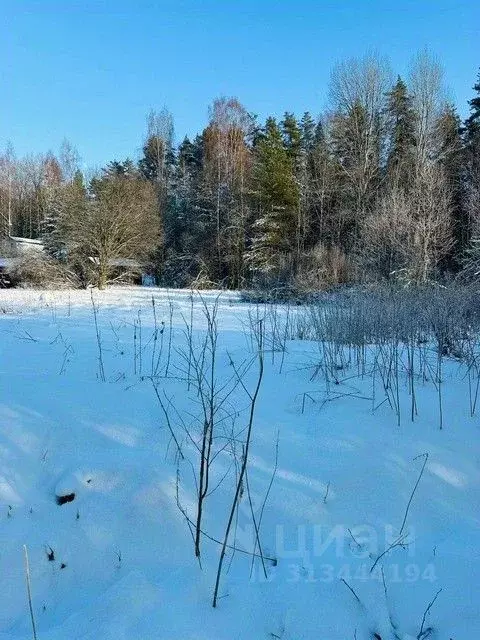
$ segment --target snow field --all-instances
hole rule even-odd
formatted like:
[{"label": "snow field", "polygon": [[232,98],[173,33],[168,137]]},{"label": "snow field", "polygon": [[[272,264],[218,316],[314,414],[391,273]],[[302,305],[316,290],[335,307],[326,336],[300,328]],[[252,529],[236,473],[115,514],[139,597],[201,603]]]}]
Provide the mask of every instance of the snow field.
[{"label": "snow field", "polygon": [[[476,594],[480,582],[479,521],[480,450],[478,416],[471,416],[465,372],[455,359],[444,358],[442,379],[443,429],[439,430],[438,391],[431,380],[416,382],[417,418],[411,423],[408,381],[402,370],[399,375],[400,426],[377,375],[374,404],[372,376],[361,372],[352,360],[328,386],[317,366],[326,358],[317,341],[295,339],[295,321],[305,310],[247,305],[234,293],[209,292],[204,294],[137,288],[114,288],[93,294],[98,332],[95,325],[91,291],[44,292],[13,290],[0,291],[0,585],[3,595],[0,611],[0,640],[32,638],[21,547],[28,545],[37,638],[110,640],[298,638],[338,640],[348,638],[476,638],[480,632],[480,618]],[[190,348],[199,356],[206,333],[205,307],[211,310],[218,301],[215,385],[224,403],[218,410],[217,454],[211,468],[211,492],[206,499],[202,529],[213,539],[222,540],[233,495],[250,401],[234,372],[246,369],[241,382],[252,392],[259,372],[253,329],[263,317],[265,330],[265,369],[256,410],[248,466],[249,497],[245,486],[229,543],[240,550],[227,553],[217,609],[211,605],[220,546],[203,535],[200,569],[185,515],[195,520],[198,444],[202,426],[202,407],[193,379],[187,379]],[[255,523],[259,523],[263,554],[276,562],[266,561],[266,579],[260,561],[247,555],[255,548]],[[180,461],[152,377],[184,455]],[[395,545],[370,571],[380,555],[397,540],[410,498],[402,544]],[[56,497],[75,493],[74,500],[58,506]],[[429,456],[413,497],[426,452]]]}]

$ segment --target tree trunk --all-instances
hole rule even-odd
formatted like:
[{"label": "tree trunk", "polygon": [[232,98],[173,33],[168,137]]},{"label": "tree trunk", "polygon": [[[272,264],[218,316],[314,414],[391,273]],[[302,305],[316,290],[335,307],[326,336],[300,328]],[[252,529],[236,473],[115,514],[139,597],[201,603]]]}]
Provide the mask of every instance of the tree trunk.
[{"label": "tree trunk", "polygon": [[98,273],[98,289],[103,290],[106,288],[108,279],[108,264],[106,260],[100,259]]}]

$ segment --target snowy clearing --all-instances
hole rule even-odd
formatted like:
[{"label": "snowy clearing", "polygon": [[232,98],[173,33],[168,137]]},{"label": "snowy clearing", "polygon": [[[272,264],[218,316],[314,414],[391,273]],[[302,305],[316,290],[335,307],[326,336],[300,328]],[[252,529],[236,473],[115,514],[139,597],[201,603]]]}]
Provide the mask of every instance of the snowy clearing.
[{"label": "snowy clearing", "polygon": [[[461,640],[480,637],[478,590],[480,583],[480,462],[479,417],[472,415],[466,374],[458,360],[444,357],[441,372],[442,430],[439,426],[438,385],[426,375],[415,380],[416,419],[410,420],[411,388],[402,367],[396,377],[398,388],[384,393],[382,365],[366,356],[361,365],[352,358],[337,367],[342,378],[326,381],[318,369],[329,357],[316,341],[293,339],[294,319],[306,313],[306,309],[247,305],[234,293],[171,291],[141,288],[113,288],[103,292],[77,291],[51,292],[10,290],[0,291],[0,585],[3,595],[0,610],[0,640],[32,638],[24,571],[23,544],[28,547],[34,616],[39,640],[259,639],[400,640],[428,638]],[[201,568],[195,556],[191,531],[197,509],[199,441],[203,426],[202,399],[193,370],[198,370],[209,318],[217,300],[215,368],[216,429],[202,523]],[[264,372],[255,409],[247,469],[220,579],[218,607],[211,607],[218,562],[223,539],[244,451],[251,395],[258,380],[259,361],[255,330],[264,328]],[[260,553],[254,530],[259,529]]]}]

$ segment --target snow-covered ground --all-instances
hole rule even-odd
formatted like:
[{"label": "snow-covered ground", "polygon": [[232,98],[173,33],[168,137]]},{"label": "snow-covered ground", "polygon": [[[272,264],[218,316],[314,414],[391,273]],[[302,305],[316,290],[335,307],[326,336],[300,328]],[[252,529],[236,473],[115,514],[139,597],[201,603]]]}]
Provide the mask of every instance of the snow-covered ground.
[{"label": "snow-covered ground", "polygon": [[[417,384],[418,418],[410,422],[408,385],[402,383],[398,394],[405,414],[400,424],[386,401],[373,412],[371,377],[358,375],[354,366],[335,396],[314,373],[321,356],[316,342],[287,339],[285,352],[271,350],[272,310],[243,304],[236,294],[221,293],[218,303],[218,341],[215,376],[219,397],[224,397],[245,362],[249,369],[219,411],[217,452],[202,527],[211,538],[223,540],[248,418],[248,391],[253,391],[259,371],[250,327],[266,313],[265,371],[256,408],[248,467],[248,490],[243,491],[230,544],[240,549],[226,554],[217,609],[211,606],[220,546],[203,535],[200,566],[195,556],[192,538],[183,512],[195,520],[195,472],[199,456],[195,444],[202,422],[200,400],[185,378],[190,349],[186,334],[193,317],[193,347],[197,352],[206,327],[203,303],[212,309],[218,293],[205,293],[203,301],[187,292],[134,288],[114,288],[94,294],[98,336],[90,292],[0,291],[0,640],[32,638],[25,578],[23,544],[29,552],[33,607],[39,640],[259,639],[314,640],[437,638],[459,640],[480,638],[478,591],[480,584],[480,418],[470,416],[467,385],[456,361],[444,361],[443,430],[439,429],[436,388],[429,382]],[[247,554],[255,549],[254,522],[259,525],[263,554],[268,557],[265,577],[260,560]],[[152,383],[152,375],[185,458],[179,461],[168,424]],[[75,494],[74,500],[59,506],[56,497]],[[279,308],[276,312],[282,327],[282,315],[303,313]],[[426,467],[411,499],[427,453]],[[232,453],[236,441],[237,468]]]}]

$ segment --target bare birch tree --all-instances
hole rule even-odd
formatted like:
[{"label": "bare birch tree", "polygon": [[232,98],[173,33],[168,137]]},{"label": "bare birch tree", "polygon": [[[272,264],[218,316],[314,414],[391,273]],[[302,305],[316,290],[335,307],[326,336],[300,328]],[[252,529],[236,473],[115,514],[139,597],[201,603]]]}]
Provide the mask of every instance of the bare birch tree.
[{"label": "bare birch tree", "polygon": [[349,205],[353,210],[353,218],[363,217],[368,210],[376,191],[379,180],[380,164],[384,139],[384,120],[386,93],[391,83],[391,74],[387,61],[375,55],[368,55],[361,59],[353,59],[342,62],[335,67],[331,75],[330,98],[332,107],[331,132],[332,145],[343,182]]},{"label": "bare birch tree", "polygon": [[148,182],[139,178],[116,177],[104,177],[93,181],[91,197],[83,202],[76,201],[72,207],[66,210],[59,221],[66,244],[66,251],[70,259],[78,259],[85,266],[89,265],[97,286],[104,289],[108,281],[112,270],[112,264],[116,259],[145,260],[157,247],[160,241],[160,220],[158,215],[156,195],[153,186]]},{"label": "bare birch tree", "polygon": [[422,50],[412,61],[409,74],[409,87],[412,98],[412,104],[415,115],[415,136],[416,164],[417,170],[421,171],[427,162],[432,158],[436,144],[435,134],[437,122],[445,105],[445,90],[443,84],[443,70],[437,59],[426,50]]},{"label": "bare birch tree", "polygon": [[453,245],[452,205],[450,190],[441,169],[432,164],[427,164],[416,176],[413,184],[408,193],[398,186],[393,186],[385,196],[380,199],[373,213],[366,218],[362,224],[360,250],[361,266],[377,277],[401,276],[411,282],[424,283],[433,276],[440,262],[446,256]]},{"label": "bare birch tree", "polygon": [[245,246],[246,220],[246,182],[250,161],[246,140],[252,125],[251,118],[239,101],[235,98],[222,98],[214,100],[209,113],[209,124],[204,133],[205,161],[205,179],[210,191],[214,211],[215,245],[217,268],[217,276],[222,277],[222,266],[226,261],[232,269],[233,286],[238,286],[243,274],[243,257]]}]

